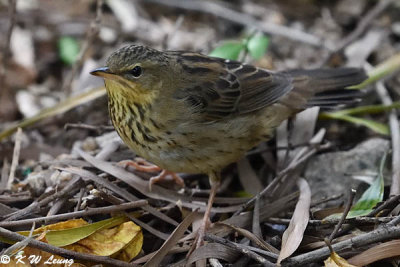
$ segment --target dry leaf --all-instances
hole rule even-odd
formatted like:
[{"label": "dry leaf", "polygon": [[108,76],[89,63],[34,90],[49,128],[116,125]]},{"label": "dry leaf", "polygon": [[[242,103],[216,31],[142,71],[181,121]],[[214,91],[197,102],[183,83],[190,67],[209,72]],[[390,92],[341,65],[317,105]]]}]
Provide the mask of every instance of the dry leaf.
[{"label": "dry leaf", "polygon": [[295,208],[294,213],[289,224],[288,229],[284,233],[282,239],[282,245],[280,253],[278,259],[277,264],[279,265],[281,261],[285,259],[295,252],[301,242],[303,238],[304,232],[307,226],[309,218],[309,211],[311,199],[311,193],[310,188],[306,180],[300,178],[297,182],[300,192],[300,196]]},{"label": "dry leaf", "polygon": [[330,257],[324,261],[324,263],[325,267],[358,267],[349,263],[344,259],[337,254],[338,253],[332,252],[334,253],[331,253]]},{"label": "dry leaf", "polygon": [[400,256],[400,240],[394,240],[379,244],[353,257],[349,259],[348,258],[348,262],[357,266],[365,266],[372,263],[377,261],[380,260],[397,256]]},{"label": "dry leaf", "polygon": [[100,230],[89,236],[73,244],[63,247],[67,249],[78,252],[92,254],[102,256],[114,256],[112,257],[130,261],[133,258],[141,251],[143,240],[143,236],[140,227],[129,221],[115,227]]},{"label": "dry leaf", "polygon": [[[33,232],[37,239],[50,244],[74,251],[102,256],[108,256],[128,262],[140,253],[143,243],[143,235],[140,227],[130,221],[124,216],[120,216],[90,224],[82,219],[76,219],[44,226],[37,229]],[[45,262],[52,254],[43,255],[33,249],[29,250],[25,249],[24,254],[28,257],[32,255],[38,256],[42,256],[41,261]],[[30,235],[28,231],[20,232],[19,233],[26,236]],[[53,259],[64,259],[55,255],[54,254]],[[6,242],[10,242],[7,240],[0,240]],[[42,266],[52,266],[47,264]]]}]

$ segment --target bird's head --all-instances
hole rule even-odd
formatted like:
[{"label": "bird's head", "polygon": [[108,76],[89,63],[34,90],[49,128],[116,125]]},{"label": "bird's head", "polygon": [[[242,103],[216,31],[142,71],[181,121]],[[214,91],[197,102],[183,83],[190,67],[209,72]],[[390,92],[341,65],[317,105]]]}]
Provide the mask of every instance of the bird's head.
[{"label": "bird's head", "polygon": [[143,46],[135,45],[131,45],[122,48],[112,53],[107,59],[106,66],[93,70],[90,74],[104,78],[107,90],[109,94],[121,94],[135,101],[144,101],[149,100],[148,98],[158,94],[169,80],[168,70],[170,62],[169,57],[162,52]]}]

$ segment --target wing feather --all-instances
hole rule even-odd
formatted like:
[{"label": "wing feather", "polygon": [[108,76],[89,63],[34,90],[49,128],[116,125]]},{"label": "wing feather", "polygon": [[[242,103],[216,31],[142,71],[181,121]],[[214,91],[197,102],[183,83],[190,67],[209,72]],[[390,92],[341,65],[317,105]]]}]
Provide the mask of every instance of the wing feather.
[{"label": "wing feather", "polygon": [[[212,73],[216,73],[216,75],[208,75],[209,80],[205,81],[203,76],[200,80],[195,78],[197,72],[191,71],[190,75],[194,76],[192,82],[198,81],[194,87],[181,89],[177,91],[175,97],[183,99],[194,108],[194,111],[202,114],[203,120],[208,121],[220,120],[235,114],[244,114],[256,111],[276,102],[283,96],[293,89],[292,82],[290,76],[280,73],[275,73],[249,65],[243,64],[239,62],[210,57],[194,53],[180,53],[181,60],[177,60],[182,66],[183,71],[201,69],[212,68]],[[192,63],[190,67],[184,63],[188,61]],[[200,73],[197,75],[204,75],[204,73]]]}]

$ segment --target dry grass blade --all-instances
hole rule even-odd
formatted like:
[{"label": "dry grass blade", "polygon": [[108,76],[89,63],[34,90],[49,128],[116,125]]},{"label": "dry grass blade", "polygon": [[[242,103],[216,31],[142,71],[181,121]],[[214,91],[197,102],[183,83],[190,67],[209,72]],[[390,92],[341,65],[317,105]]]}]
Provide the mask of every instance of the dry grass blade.
[{"label": "dry grass blade", "polygon": [[354,265],[359,266],[365,266],[372,263],[377,261],[380,260],[397,256],[400,256],[400,240],[393,240],[375,246],[349,259],[348,258],[348,262]]},{"label": "dry grass blade", "polygon": [[6,138],[15,132],[19,128],[24,128],[32,125],[42,120],[56,115],[61,114],[78,106],[81,105],[105,95],[106,92],[104,87],[100,87],[78,95],[73,97],[69,98],[53,107],[44,109],[38,114],[32,117],[25,119],[13,126],[1,132],[0,133],[0,141],[5,138]]},{"label": "dry grass blade", "polygon": [[196,212],[193,212],[187,216],[178,226],[173,232],[169,238],[168,238],[157,252],[157,253],[153,255],[149,261],[144,265],[144,267],[155,266],[159,266],[162,260],[167,254],[181,238],[186,230],[192,223],[196,217],[197,216]]},{"label": "dry grass blade", "polygon": [[233,262],[238,256],[238,252],[233,249],[222,244],[214,243],[209,243],[195,250],[190,256],[187,261],[188,266],[189,265],[197,261],[208,258],[215,258],[223,260],[229,262]]},{"label": "dry grass blade", "polygon": [[259,263],[260,263],[264,266],[274,266],[274,264],[270,262],[264,257],[260,255],[253,251],[252,247],[231,241],[227,239],[210,234],[206,234],[206,240],[208,240],[222,244],[226,245],[247,257],[250,259],[254,260]]},{"label": "dry grass blade", "polygon": [[300,192],[300,196],[293,215],[287,230],[284,233],[282,239],[282,247],[278,259],[277,263],[279,266],[280,262],[290,256],[299,246],[303,238],[304,232],[307,226],[309,218],[309,211],[311,200],[311,191],[308,184],[304,179],[300,178],[297,182]]},{"label": "dry grass blade", "polygon": [[[260,207],[260,222],[262,222],[273,215],[286,210],[294,206],[294,200],[298,197],[298,193],[294,193],[281,198],[271,203],[265,204]],[[222,222],[224,223],[238,227],[245,228],[251,226],[253,215],[253,211],[247,212],[237,215],[233,216],[227,219]],[[221,236],[226,235],[232,232],[232,229],[225,226],[220,225],[216,225],[208,231],[211,233]]]},{"label": "dry grass blade", "polygon": [[267,243],[262,239],[258,237],[249,231],[245,229],[228,224],[220,222],[216,223],[217,224],[222,225],[232,229],[238,233],[249,239],[250,241],[254,242],[254,244],[263,249],[274,253],[276,254],[280,253],[279,252],[276,248],[271,245]]}]

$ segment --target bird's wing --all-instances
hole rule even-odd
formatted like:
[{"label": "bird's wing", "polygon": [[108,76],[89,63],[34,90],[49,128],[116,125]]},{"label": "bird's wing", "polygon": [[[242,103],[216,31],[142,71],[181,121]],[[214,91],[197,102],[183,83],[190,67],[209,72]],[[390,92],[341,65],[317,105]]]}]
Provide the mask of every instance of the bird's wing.
[{"label": "bird's wing", "polygon": [[[183,99],[198,112],[205,121],[213,121],[222,119],[234,114],[243,114],[255,111],[277,102],[281,97],[293,89],[290,77],[284,74],[271,72],[235,61],[209,57],[194,53],[182,53],[180,62],[183,71],[190,72],[191,82],[195,86],[177,91],[177,98]],[[209,74],[205,69],[210,69]],[[187,64],[189,60],[191,64]]]}]

